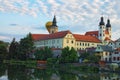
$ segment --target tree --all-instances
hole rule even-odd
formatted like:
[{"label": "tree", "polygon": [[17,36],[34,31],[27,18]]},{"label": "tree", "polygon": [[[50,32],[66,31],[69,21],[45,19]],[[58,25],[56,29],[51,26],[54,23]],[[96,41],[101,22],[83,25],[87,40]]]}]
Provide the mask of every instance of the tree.
[{"label": "tree", "polygon": [[68,48],[70,47],[66,47],[62,50],[61,59],[60,57],[60,62],[65,63],[72,62],[76,62],[78,59],[77,53],[73,47],[70,49]]},{"label": "tree", "polygon": [[98,62],[100,59],[100,57],[95,55],[96,54],[92,54],[88,56],[87,59],[91,62]]},{"label": "tree", "polygon": [[18,59],[19,55],[18,57],[19,53],[19,43],[15,41],[15,39],[14,37],[10,45],[9,50],[9,59]]},{"label": "tree", "polygon": [[20,44],[19,48],[21,56],[22,61],[23,60],[27,60],[25,59],[29,58],[29,54],[32,53],[33,49],[34,49],[33,44],[34,46],[33,41],[31,34],[30,32],[26,37],[20,40]]},{"label": "tree", "polygon": [[88,60],[90,62],[98,62],[100,59],[100,57],[95,55],[93,52],[93,54],[87,53],[83,53],[80,55],[80,59],[81,58],[85,60]]},{"label": "tree", "polygon": [[47,59],[52,57],[53,55],[51,49],[52,48],[45,47],[39,50],[36,50],[35,55],[36,59],[39,60],[47,60]]},{"label": "tree", "polygon": [[7,55],[7,46],[5,42],[1,41],[0,42],[0,60],[6,59]]}]

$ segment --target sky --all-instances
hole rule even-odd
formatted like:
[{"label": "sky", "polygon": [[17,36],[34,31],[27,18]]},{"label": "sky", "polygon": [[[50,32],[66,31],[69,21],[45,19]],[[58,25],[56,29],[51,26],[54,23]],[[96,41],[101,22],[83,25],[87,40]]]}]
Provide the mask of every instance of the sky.
[{"label": "sky", "polygon": [[116,39],[120,38],[120,0],[0,0],[0,40],[11,42],[14,37],[19,41],[20,39],[24,37],[30,32],[34,34],[48,34],[48,32],[45,27],[45,25],[48,21],[52,21],[54,16],[55,15],[56,15],[57,23],[59,30],[60,31],[66,30],[70,30],[72,33],[81,34],[85,34],[85,32],[90,31],[98,30],[99,26],[100,18],[102,15],[104,18],[104,20],[105,24],[108,18],[109,18],[111,22],[112,28],[112,40],[116,40]]}]

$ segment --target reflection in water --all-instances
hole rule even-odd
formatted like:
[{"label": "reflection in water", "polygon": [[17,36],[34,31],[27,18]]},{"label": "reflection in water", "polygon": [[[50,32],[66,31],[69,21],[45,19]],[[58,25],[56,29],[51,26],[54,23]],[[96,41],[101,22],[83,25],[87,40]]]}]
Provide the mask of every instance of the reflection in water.
[{"label": "reflection in water", "polygon": [[23,66],[7,65],[7,66],[2,64],[1,66],[0,64],[0,80],[120,80],[120,76],[119,74],[101,73],[91,73],[93,74],[89,73],[82,73],[76,74],[68,73],[61,71],[60,71],[53,69],[41,69],[43,70],[39,69],[34,69],[26,68]]}]

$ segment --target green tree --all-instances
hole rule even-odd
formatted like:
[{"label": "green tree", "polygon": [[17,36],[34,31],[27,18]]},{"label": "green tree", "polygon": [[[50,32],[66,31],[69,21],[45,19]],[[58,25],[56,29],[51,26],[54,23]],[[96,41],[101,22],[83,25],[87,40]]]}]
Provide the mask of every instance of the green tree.
[{"label": "green tree", "polygon": [[80,56],[80,58],[84,58],[82,59],[87,60],[90,62],[98,62],[100,59],[100,57],[95,55],[94,53],[92,54],[86,53],[82,53]]},{"label": "green tree", "polygon": [[14,37],[10,45],[9,50],[9,59],[18,59],[19,55],[18,57],[19,51],[19,43],[15,41],[15,39]]},{"label": "green tree", "polygon": [[7,50],[7,46],[5,42],[1,41],[0,42],[0,60],[6,59],[6,58],[8,54]]},{"label": "green tree", "polygon": [[23,60],[27,60],[25,59],[29,58],[30,52],[31,54],[34,48],[33,46],[34,44],[33,45],[33,40],[30,32],[26,37],[20,40],[20,44],[19,48],[21,56],[20,58]]},{"label": "green tree", "polygon": [[100,57],[95,55],[96,54],[92,54],[88,56],[87,59],[91,62],[98,62],[100,59]]},{"label": "green tree", "polygon": [[37,60],[47,60],[47,59],[52,57],[53,55],[51,49],[52,48],[45,47],[39,50],[36,50],[35,52],[35,56]]},{"label": "green tree", "polygon": [[60,57],[60,62],[65,63],[72,62],[76,62],[78,59],[77,53],[74,48],[69,49],[69,47],[65,47],[62,51],[61,58]]}]

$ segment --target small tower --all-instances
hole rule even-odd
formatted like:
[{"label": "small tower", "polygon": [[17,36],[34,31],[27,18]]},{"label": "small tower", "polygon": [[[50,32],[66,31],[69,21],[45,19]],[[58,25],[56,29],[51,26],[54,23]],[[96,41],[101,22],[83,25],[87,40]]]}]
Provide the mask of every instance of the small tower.
[{"label": "small tower", "polygon": [[105,25],[103,17],[101,17],[99,25],[99,32],[98,36],[101,41],[103,42],[105,38]]},{"label": "small tower", "polygon": [[109,18],[107,21],[106,28],[106,29],[109,33],[109,39],[111,39],[111,26]]},{"label": "small tower", "polygon": [[55,14],[52,22],[52,25],[50,29],[50,34],[58,32],[58,28],[56,18]]}]

